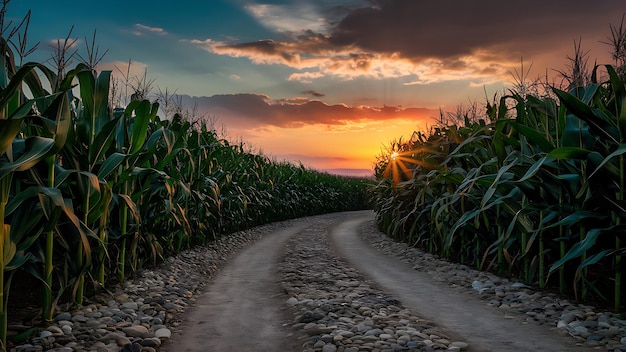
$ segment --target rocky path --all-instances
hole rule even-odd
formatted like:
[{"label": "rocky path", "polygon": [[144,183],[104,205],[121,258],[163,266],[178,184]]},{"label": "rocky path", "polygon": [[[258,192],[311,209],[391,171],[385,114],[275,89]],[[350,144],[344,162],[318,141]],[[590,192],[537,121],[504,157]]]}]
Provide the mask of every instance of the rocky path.
[{"label": "rocky path", "polygon": [[359,237],[360,225],[370,220],[369,216],[341,223],[331,231],[331,236],[340,254],[386,289],[390,291],[406,306],[433,320],[448,330],[458,333],[475,351],[564,351],[581,351],[575,345],[573,340],[557,334],[556,327],[552,328],[535,324],[523,324],[519,320],[506,317],[502,309],[488,306],[475,295],[451,290],[447,284],[436,281],[426,273],[417,271],[396,257],[383,256]]},{"label": "rocky path", "polygon": [[158,269],[147,271],[111,294],[97,297],[82,310],[59,313],[55,323],[29,342],[13,347],[14,351],[78,351],[82,352],[155,351],[173,352],[186,351],[296,351],[315,352],[402,351],[626,351],[626,321],[613,314],[600,312],[592,307],[575,304],[555,295],[537,292],[524,285],[444,261],[400,243],[393,242],[375,229],[373,212],[366,211],[323,215],[267,225],[228,236],[217,243],[182,253]]},{"label": "rocky path", "polygon": [[176,351],[196,351],[200,352],[213,351],[290,351],[297,350],[297,345],[289,329],[285,329],[283,322],[288,321],[284,293],[280,288],[277,272],[277,265],[281,248],[288,239],[303,230],[309,223],[305,220],[287,228],[275,232],[243,250],[226,266],[207,288],[205,293],[200,296],[178,330],[183,332],[180,337],[176,337],[169,350]]},{"label": "rocky path", "polygon": [[[373,227],[371,211],[346,214],[336,214],[298,220],[285,229],[271,234],[239,255],[224,271],[224,280],[216,279],[206,295],[200,298],[180,336],[172,339],[177,351],[275,351],[292,350],[332,352],[383,351],[569,351],[592,350],[590,345],[576,346],[576,340],[558,333],[556,327],[530,323],[520,315],[517,319],[507,312],[486,304],[476,292],[460,292],[424,273],[420,273],[396,257],[384,254],[372,248],[361,236],[364,228]],[[242,322],[242,318],[260,322],[255,324],[274,328],[255,331]],[[272,281],[283,289],[282,306]],[[228,299],[221,299],[211,291],[227,293]],[[292,307],[292,317],[284,310],[285,304]],[[280,314],[267,313],[267,305]],[[259,305],[247,304],[248,299],[257,301]],[[240,276],[232,277],[232,270],[239,271]],[[218,317],[210,318],[223,311],[229,312]],[[218,333],[213,326],[224,327]],[[203,320],[202,325],[189,326]],[[245,278],[257,277],[252,281]]]}]

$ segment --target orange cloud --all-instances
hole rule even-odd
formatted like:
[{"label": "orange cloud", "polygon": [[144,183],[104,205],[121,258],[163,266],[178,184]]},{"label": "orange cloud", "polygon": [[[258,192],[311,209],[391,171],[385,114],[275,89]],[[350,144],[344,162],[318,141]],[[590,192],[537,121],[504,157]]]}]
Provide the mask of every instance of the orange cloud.
[{"label": "orange cloud", "polygon": [[[498,76],[505,77],[507,72],[506,67],[499,65],[497,70],[485,71],[488,66],[495,67],[490,63],[481,63],[479,55],[460,58],[454,62],[435,59],[422,60],[418,62],[413,62],[397,53],[379,53],[360,51],[357,47],[339,48],[331,47],[326,38],[314,37],[306,39],[301,36],[301,42],[278,42],[271,40],[263,40],[255,42],[238,44],[229,44],[209,39],[205,40],[191,40],[191,42],[212,53],[239,58],[244,57],[256,64],[279,64],[302,71],[291,74],[287,79],[309,83],[316,79],[329,76],[348,80],[360,77],[380,79],[388,78],[411,77],[416,79],[412,82],[424,84],[462,78],[466,79]],[[326,41],[324,46],[321,41]]]}]

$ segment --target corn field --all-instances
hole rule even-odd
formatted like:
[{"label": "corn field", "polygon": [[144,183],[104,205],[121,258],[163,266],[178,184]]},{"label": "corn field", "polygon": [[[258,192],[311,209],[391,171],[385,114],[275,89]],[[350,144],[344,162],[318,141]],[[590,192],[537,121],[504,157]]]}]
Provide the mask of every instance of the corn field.
[{"label": "corn field", "polygon": [[617,311],[623,310],[622,277],[626,247],[625,157],[626,149],[626,87],[624,79],[612,65],[594,67],[587,85],[571,85],[568,90],[553,88],[545,95],[522,94],[514,90],[487,103],[484,116],[461,116],[460,123],[435,126],[429,133],[415,132],[409,140],[392,142],[388,151],[378,157],[376,167],[377,184],[373,189],[378,226],[390,236],[445,258],[505,276],[517,278],[528,284],[555,288],[580,300],[601,299],[612,303]]},{"label": "corn field", "polygon": [[[57,305],[63,302],[80,306],[85,296],[124,280],[146,265],[154,265],[167,256],[242,229],[269,222],[328,212],[368,208],[367,185],[372,181],[330,175],[247,152],[242,144],[233,145],[199,122],[191,122],[177,114],[168,120],[158,117],[159,104],[143,99],[134,99],[123,108],[111,108],[111,71],[96,72],[90,62],[80,63],[70,70],[54,70],[41,63],[32,62],[22,63],[25,35],[15,37],[16,30],[0,36],[0,205],[0,340],[4,349],[7,344],[7,313],[13,300],[9,294],[13,283],[29,278],[40,283],[41,322],[51,321]],[[56,61],[59,68],[68,63]]]}]

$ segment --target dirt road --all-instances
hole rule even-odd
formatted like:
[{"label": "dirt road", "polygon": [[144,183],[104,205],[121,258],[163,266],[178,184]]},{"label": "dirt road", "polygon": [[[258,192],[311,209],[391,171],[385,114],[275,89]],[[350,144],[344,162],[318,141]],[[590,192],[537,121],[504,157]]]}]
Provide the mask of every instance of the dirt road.
[{"label": "dirt road", "polygon": [[340,223],[331,232],[331,237],[339,253],[348,260],[359,270],[391,292],[407,307],[412,308],[436,322],[441,326],[460,335],[477,351],[543,351],[547,352],[560,351],[580,351],[569,338],[558,335],[547,327],[527,324],[523,325],[516,320],[505,318],[502,311],[485,305],[485,303],[473,297],[452,291],[444,284],[434,281],[426,275],[416,271],[398,259],[382,255],[358,237],[358,228],[361,223],[370,219],[370,217],[360,217]]},{"label": "dirt road", "polygon": [[359,225],[373,218],[373,212],[366,211],[335,214],[300,219],[289,222],[288,226],[277,226],[276,230],[237,254],[211,283],[186,314],[180,335],[176,334],[163,350],[170,351],[298,351],[303,349],[291,326],[293,319],[286,303],[287,297],[281,291],[277,272],[283,247],[288,239],[295,235],[313,227],[328,234],[337,253],[395,297],[405,306],[435,322],[441,327],[469,343],[471,351],[584,351],[568,339],[550,331],[547,327],[530,324],[524,325],[515,320],[505,319],[502,312],[487,306],[477,298],[453,292],[444,284],[434,281],[393,257],[383,255],[372,248],[358,236]]},{"label": "dirt road", "polygon": [[196,304],[185,317],[182,327],[184,334],[169,342],[166,351],[196,351],[200,352],[215,351],[297,351],[294,339],[290,337],[289,329],[284,329],[283,324],[289,321],[283,295],[279,288],[276,269],[281,247],[288,238],[306,227],[309,223],[303,220],[287,228],[279,230],[263,238],[241,252],[227,265],[207,288],[206,293],[199,297]]}]

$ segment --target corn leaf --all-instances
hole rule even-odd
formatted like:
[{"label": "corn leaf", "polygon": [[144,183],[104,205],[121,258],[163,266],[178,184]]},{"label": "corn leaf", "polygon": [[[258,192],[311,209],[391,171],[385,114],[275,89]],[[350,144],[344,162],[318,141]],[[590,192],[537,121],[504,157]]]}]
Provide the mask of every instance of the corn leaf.
[{"label": "corn leaf", "polygon": [[22,124],[23,119],[0,119],[0,155],[4,154],[7,150],[12,144]]},{"label": "corn leaf", "polygon": [[579,257],[594,246],[600,234],[610,229],[594,228],[587,232],[585,238],[581,241],[572,246],[570,250],[561,258],[557,261],[550,267],[549,271],[552,272],[556,270],[567,262],[574,259]]},{"label": "corn leaf", "polygon": [[525,137],[542,151],[547,152],[545,153],[552,151],[555,147],[544,135],[540,133],[536,130],[530,127],[521,124],[515,121],[509,120],[505,120],[502,122],[510,125],[518,132]]},{"label": "corn leaf", "polygon": [[608,121],[610,117],[598,109],[590,106],[571,94],[553,87],[553,90],[560,100],[563,105],[574,115],[578,118],[586,122],[590,126],[591,132],[600,137],[608,139],[617,144],[619,137],[619,132]]},{"label": "corn leaf", "polygon": [[124,154],[116,152],[107,157],[102,164],[99,171],[97,175],[99,179],[103,180],[107,178],[109,174],[113,171],[120,165],[123,163],[127,156]]},{"label": "corn leaf", "polygon": [[25,140],[15,140],[12,146],[14,155],[19,155],[18,159],[12,162],[0,162],[0,179],[10,172],[19,171],[23,171],[32,167],[48,155],[53,149],[55,145],[54,140],[47,138],[35,137],[30,137]]},{"label": "corn leaf", "polygon": [[126,109],[127,118],[130,120],[133,110],[135,114],[132,124],[130,139],[129,154],[134,154],[141,150],[144,146],[144,143],[147,137],[147,132],[150,121],[155,118],[158,110],[158,104],[151,104],[148,100],[142,101],[133,101]]},{"label": "corn leaf", "polygon": [[120,117],[118,117],[113,119],[104,125],[98,132],[95,137],[93,145],[91,145],[88,151],[89,155],[89,164],[94,165],[98,163],[106,154],[114,141],[116,128],[119,122]]},{"label": "corn leaf", "polygon": [[589,178],[593,177],[603,166],[617,156],[623,155],[626,151],[626,144],[621,144],[617,149],[606,157],[601,162],[596,168],[589,176]]}]

